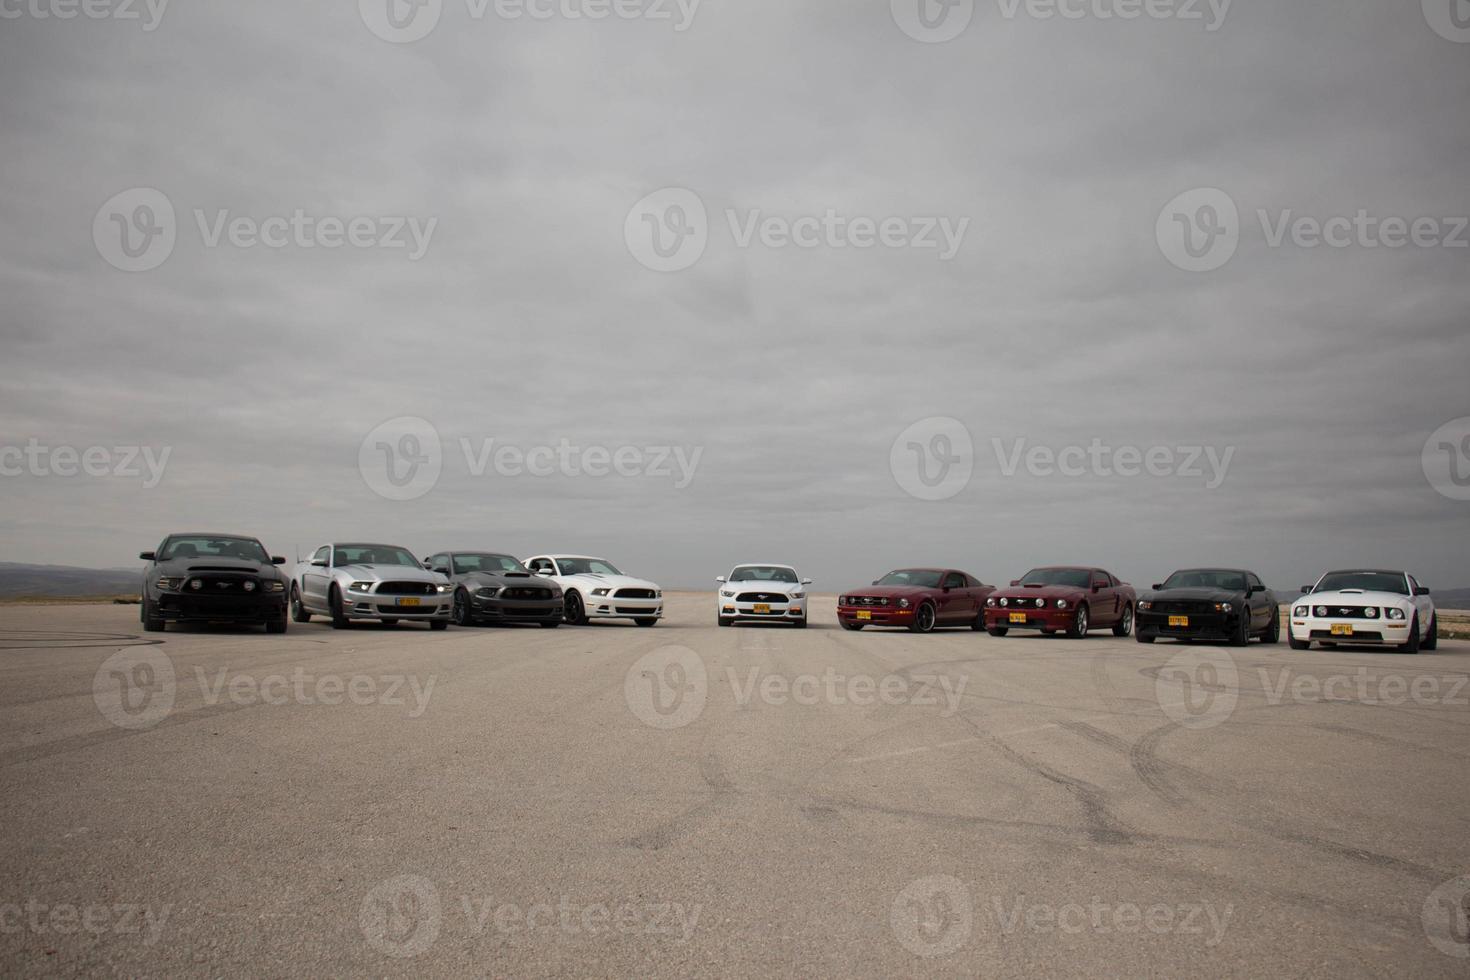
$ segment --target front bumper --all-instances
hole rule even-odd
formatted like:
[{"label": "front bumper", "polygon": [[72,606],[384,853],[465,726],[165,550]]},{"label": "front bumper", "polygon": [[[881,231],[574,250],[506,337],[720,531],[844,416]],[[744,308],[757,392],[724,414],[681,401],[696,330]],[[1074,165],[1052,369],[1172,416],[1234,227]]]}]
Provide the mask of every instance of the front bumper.
[{"label": "front bumper", "polygon": [[286,613],[286,593],[263,592],[249,596],[242,594],[226,596],[204,594],[198,595],[160,590],[152,601],[158,617],[170,622],[186,623],[231,622],[267,622],[281,619]]},{"label": "front bumper", "polygon": [[760,604],[720,598],[718,607],[720,616],[727,619],[761,621],[802,620],[806,615],[806,608],[804,600],[786,603],[766,603]]},{"label": "front bumper", "polygon": [[1075,619],[1075,608],[1058,609],[1053,606],[1028,608],[992,607],[987,606],[984,611],[985,628],[1028,629],[1058,631],[1070,629]]},{"label": "front bumper", "polygon": [[1410,637],[1410,622],[1406,620],[1389,620],[1385,618],[1367,619],[1338,619],[1310,616],[1303,618],[1292,616],[1290,622],[1290,635],[1298,641],[1313,641],[1346,644],[1386,645],[1397,646],[1408,642]]},{"label": "front bumper", "polygon": [[1138,632],[1147,635],[1196,639],[1225,640],[1233,637],[1240,613],[1162,613],[1139,609],[1136,613],[1135,627]]},{"label": "front bumper", "polygon": [[565,613],[562,598],[550,600],[511,600],[496,598],[487,598],[471,595],[470,609],[474,619],[489,622],[533,622],[560,621]]},{"label": "front bumper", "polygon": [[343,612],[348,620],[369,619],[375,620],[392,619],[416,621],[429,621],[440,618],[447,620],[450,616],[453,598],[451,593],[407,596],[349,591],[343,596]]},{"label": "front bumper", "polygon": [[584,614],[589,618],[649,618],[656,619],[663,617],[662,599],[624,598],[613,596],[599,596],[587,595],[583,601]]},{"label": "front bumper", "polygon": [[841,622],[862,625],[907,627],[912,623],[916,607],[903,608],[896,605],[886,606],[838,606],[838,617]]}]

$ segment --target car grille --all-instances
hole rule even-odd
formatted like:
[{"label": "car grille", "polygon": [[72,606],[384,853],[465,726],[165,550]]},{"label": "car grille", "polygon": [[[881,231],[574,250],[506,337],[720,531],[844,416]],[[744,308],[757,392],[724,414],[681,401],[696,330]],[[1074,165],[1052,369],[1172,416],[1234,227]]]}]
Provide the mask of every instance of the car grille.
[{"label": "car grille", "polygon": [[857,596],[851,596],[847,598],[847,604],[853,606],[867,607],[878,606],[886,606],[890,604],[890,600],[885,597]]},{"label": "car grille", "polygon": [[431,595],[437,593],[437,585],[430,583],[395,581],[385,581],[379,585],[376,591],[380,594],[405,595]]},{"label": "car grille", "polygon": [[439,607],[433,606],[403,606],[380,604],[375,609],[380,613],[392,616],[410,616],[436,613]]},{"label": "car grille", "polygon": [[1171,601],[1154,601],[1150,611],[1161,614],[1196,614],[1215,613],[1214,602],[1180,600]]},{"label": "car grille", "polygon": [[615,598],[632,599],[651,599],[656,597],[654,590],[645,588],[626,588],[618,590],[615,594]]},{"label": "car grille", "polygon": [[1329,630],[1314,629],[1310,631],[1310,639],[1334,642],[1367,641],[1382,642],[1384,637],[1380,631],[1367,631],[1355,629],[1351,636],[1346,636],[1334,634]]},{"label": "car grille", "polygon": [[640,607],[616,607],[615,611],[620,614],[639,615],[647,615],[650,611],[649,609]]},{"label": "car grille", "polygon": [[[190,595],[235,595],[254,594],[261,591],[259,584],[255,577],[250,575],[192,574],[181,590]],[[254,584],[255,588],[246,593],[244,587],[247,582]],[[200,589],[193,588],[195,581],[201,583]]]},{"label": "car grille", "polygon": [[737,595],[737,601],[749,603],[785,603],[789,601],[787,595],[763,592],[747,592]]},{"label": "car grille", "polygon": [[1329,606],[1325,607],[1327,611],[1327,618],[1340,619],[1367,619],[1371,617],[1366,615],[1366,608],[1374,608],[1374,614],[1371,618],[1377,620],[1381,618],[1376,607],[1346,606]]},{"label": "car grille", "polygon": [[507,587],[499,594],[502,599],[526,601],[549,600],[553,597],[550,589],[531,587]]},{"label": "car grille", "polygon": [[1045,598],[1021,597],[1004,597],[1005,601],[1003,605],[1001,599],[997,598],[997,604],[1004,608],[1045,608],[1047,601]]}]

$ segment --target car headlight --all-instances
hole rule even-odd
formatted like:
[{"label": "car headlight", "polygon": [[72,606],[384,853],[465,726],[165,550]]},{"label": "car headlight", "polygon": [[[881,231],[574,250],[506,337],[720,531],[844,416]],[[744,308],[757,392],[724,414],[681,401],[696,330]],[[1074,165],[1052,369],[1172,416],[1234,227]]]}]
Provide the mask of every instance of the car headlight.
[{"label": "car headlight", "polygon": [[1306,618],[1309,613],[1309,607],[1304,605],[1302,606],[1298,606],[1293,609],[1293,616],[1297,618]]},{"label": "car headlight", "polygon": [[1320,617],[1327,617],[1327,607],[1319,605],[1315,607],[1313,611],[1315,616]]},{"label": "car headlight", "polygon": [[661,589],[654,589],[654,598],[662,598],[662,593]]},{"label": "car headlight", "polygon": [[1151,600],[1140,600],[1137,605],[1139,610],[1148,610],[1152,608],[1153,604]]},{"label": "car headlight", "polygon": [[[1069,605],[1068,601],[1065,598],[1056,600],[1056,608],[1063,610],[1067,609]],[[1042,604],[1039,600],[1038,605]]]},{"label": "car headlight", "polygon": [[[887,607],[886,606],[890,605],[890,599],[885,597],[878,600],[878,605]],[[906,606],[907,604],[906,599],[902,602]]]},{"label": "car headlight", "polygon": [[436,588],[439,593],[448,593],[455,587],[450,583],[444,583],[442,584],[437,584]]},{"label": "car headlight", "polygon": [[845,596],[839,596],[838,601],[839,606],[849,605],[849,597]]},{"label": "car headlight", "polygon": [[735,592],[722,590],[719,593],[722,598],[733,598],[736,594]]},{"label": "car headlight", "polygon": [[792,600],[800,600],[805,598],[806,594],[803,592],[794,592],[789,595]]},{"label": "car headlight", "polygon": [[1218,603],[1214,604],[1215,610],[1220,612],[1229,613],[1233,611],[1233,605],[1228,602],[1223,603]]},{"label": "car headlight", "polygon": [[997,604],[996,600],[992,597],[993,598],[987,598],[986,603],[987,607],[995,607]]},{"label": "car headlight", "polygon": [[1002,597],[1000,600],[1000,605],[1003,607],[1007,607],[1009,604],[1009,597]]},{"label": "car headlight", "polygon": [[370,592],[374,583],[370,581],[354,581],[349,586],[350,590],[362,592]]},{"label": "car headlight", "polygon": [[1400,608],[1389,608],[1387,611],[1387,617],[1389,620],[1402,621],[1406,618],[1404,610]]},{"label": "car headlight", "polygon": [[[1044,608],[1046,604],[1046,600],[1043,598],[1038,598],[1034,601],[1037,608]],[[1060,605],[1066,601],[1064,600],[1058,600],[1059,608],[1064,608],[1064,605]]]},{"label": "car headlight", "polygon": [[1364,610],[1364,616],[1368,619],[1378,619],[1379,611],[1377,607],[1366,607]]},{"label": "car headlight", "polygon": [[607,588],[598,588],[592,590],[591,595],[598,597],[608,596],[610,590]]},{"label": "car headlight", "polygon": [[242,587],[245,592],[254,592],[257,587],[257,583],[253,581],[245,581]]},{"label": "car headlight", "polygon": [[487,599],[496,597],[500,590],[498,587],[482,587],[475,592],[478,597]]},{"label": "car headlight", "polygon": [[898,601],[898,605],[902,608],[909,608],[910,604],[909,600],[905,598],[900,598]]},{"label": "car headlight", "polygon": [[156,580],[156,584],[159,589],[172,591],[178,589],[182,585],[184,580],[181,578],[161,577]]}]

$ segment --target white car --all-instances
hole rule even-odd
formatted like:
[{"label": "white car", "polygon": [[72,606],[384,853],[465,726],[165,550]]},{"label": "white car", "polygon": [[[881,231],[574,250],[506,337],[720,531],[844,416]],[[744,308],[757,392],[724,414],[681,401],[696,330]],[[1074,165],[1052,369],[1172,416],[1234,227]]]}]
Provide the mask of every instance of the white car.
[{"label": "white car", "polygon": [[548,578],[560,585],[563,591],[566,623],[582,626],[592,619],[629,618],[642,627],[654,627],[663,615],[662,590],[655,583],[625,575],[616,567],[604,559],[577,555],[543,555],[525,559],[523,563],[535,574]]},{"label": "white car", "polygon": [[1303,587],[1303,595],[1292,604],[1289,638],[1291,649],[1307,650],[1315,640],[1327,648],[1343,644],[1389,645],[1408,653],[1437,649],[1437,616],[1427,587],[1420,585],[1413,576],[1401,571],[1369,570],[1342,570],[1328,572],[1313,586]]},{"label": "white car", "polygon": [[742,564],[736,566],[728,576],[720,576],[715,580],[721,585],[717,597],[717,621],[719,626],[728,627],[738,620],[788,622],[797,628],[806,628],[808,607],[806,588],[813,580],[799,577],[793,566],[774,564]]},{"label": "white car", "polygon": [[453,588],[446,577],[424,568],[409,550],[395,545],[353,543],[322,544],[307,560],[298,563],[292,577],[289,600],[292,618],[299,623],[309,622],[313,615],[328,615],[334,628],[347,628],[353,621],[374,620],[390,626],[400,621],[425,621],[433,631],[446,629],[450,621]]}]

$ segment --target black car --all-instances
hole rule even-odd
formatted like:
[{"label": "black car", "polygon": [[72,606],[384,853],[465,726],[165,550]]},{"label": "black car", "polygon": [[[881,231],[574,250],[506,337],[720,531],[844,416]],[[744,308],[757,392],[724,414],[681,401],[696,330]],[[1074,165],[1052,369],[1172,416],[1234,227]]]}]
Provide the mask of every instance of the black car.
[{"label": "black car", "polygon": [[563,619],[563,594],[559,585],[534,575],[518,560],[509,555],[489,552],[444,552],[425,559],[425,567],[448,577],[455,587],[452,617],[457,626],[470,626],[480,623],[538,623],[545,628],[556,628]]},{"label": "black car", "polygon": [[1279,641],[1280,615],[1278,600],[1255,573],[1238,569],[1201,568],[1176,571],[1165,582],[1138,596],[1135,633],[1138,643],[1150,643],[1160,637],[1188,640],[1222,640],[1243,647],[1254,636],[1271,645]]},{"label": "black car", "polygon": [[143,552],[139,557],[149,563],[144,570],[141,616],[144,631],[163,631],[168,622],[263,624],[269,633],[284,633],[287,628],[287,576],[274,567],[286,563],[283,557],[271,557],[258,539],[243,536],[201,533],[169,534],[155,551]]}]

